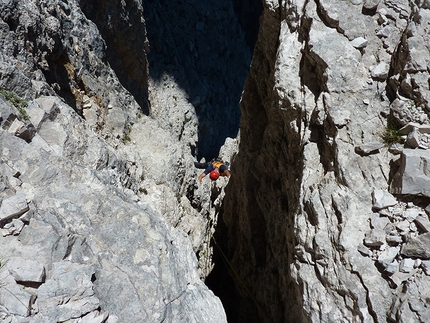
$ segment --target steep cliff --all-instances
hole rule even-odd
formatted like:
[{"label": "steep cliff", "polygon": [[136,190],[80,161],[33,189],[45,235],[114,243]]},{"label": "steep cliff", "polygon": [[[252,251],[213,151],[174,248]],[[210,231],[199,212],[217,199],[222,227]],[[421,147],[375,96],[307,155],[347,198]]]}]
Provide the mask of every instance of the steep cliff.
[{"label": "steep cliff", "polygon": [[[427,31],[430,12],[427,1],[341,1],[319,0],[315,1],[265,1],[257,43],[241,101],[242,114],[239,151],[232,168],[235,175],[228,185],[217,237],[230,261],[226,268],[215,268],[214,289],[226,301],[233,301],[227,295],[236,292],[242,297],[228,312],[233,322],[425,322],[430,317],[427,295],[429,291],[428,250],[428,184],[427,147],[425,135],[428,123],[429,51]],[[231,272],[233,289],[224,284],[227,271]],[[391,182],[397,170],[401,185]]]},{"label": "steep cliff", "polygon": [[[232,7],[228,1],[217,6],[198,7],[199,2],[186,1],[186,12],[201,12],[196,21],[191,25],[187,15],[165,24],[166,18],[154,2],[145,11],[141,1],[31,1],[9,0],[0,3],[0,125],[1,176],[0,195],[0,320],[7,322],[226,322],[226,317],[220,301],[201,281],[212,269],[210,236],[216,223],[215,212],[222,200],[227,179],[211,186],[209,182],[197,183],[198,170],[193,163],[197,158],[205,157],[201,151],[212,153],[226,143],[221,154],[228,159],[236,150],[236,140],[226,136],[236,134],[240,115],[238,103],[250,60],[250,55]],[[161,45],[154,41],[152,52],[156,55],[159,49],[163,55],[148,58],[149,45],[144,13],[152,24],[150,35],[163,31]],[[207,149],[199,137],[199,132],[207,133]],[[170,16],[182,7],[180,3],[170,7]],[[237,49],[233,52],[227,47],[232,39]],[[222,54],[230,53],[229,61],[221,61]],[[205,30],[219,36],[207,38]],[[153,21],[163,18],[161,24]]]},{"label": "steep cliff", "polygon": [[[5,0],[0,3],[0,234],[0,319],[6,322],[227,322],[248,322],[426,322],[430,316],[428,303],[430,266],[429,176],[430,161],[428,25],[430,21],[430,7],[425,0],[330,0],[264,1],[243,0],[207,2],[198,0],[162,1]],[[198,183],[193,161],[220,155],[232,163],[232,178]]]}]

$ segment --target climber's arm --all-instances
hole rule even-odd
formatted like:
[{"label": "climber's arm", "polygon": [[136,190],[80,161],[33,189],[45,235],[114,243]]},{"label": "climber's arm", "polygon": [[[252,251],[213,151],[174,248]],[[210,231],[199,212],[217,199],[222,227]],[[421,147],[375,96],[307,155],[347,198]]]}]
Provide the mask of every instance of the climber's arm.
[{"label": "climber's arm", "polygon": [[206,176],[205,172],[204,172],[200,174],[198,178],[198,181],[201,182],[202,182],[202,179]]}]

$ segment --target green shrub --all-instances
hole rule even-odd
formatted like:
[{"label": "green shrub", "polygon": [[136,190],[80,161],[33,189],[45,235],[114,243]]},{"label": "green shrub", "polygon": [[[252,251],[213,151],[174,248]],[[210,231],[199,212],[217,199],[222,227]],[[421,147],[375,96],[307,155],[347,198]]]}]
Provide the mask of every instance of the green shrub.
[{"label": "green shrub", "polygon": [[399,129],[389,122],[381,136],[384,143],[388,146],[390,146],[396,143],[402,143],[402,138],[400,134],[399,133]]},{"label": "green shrub", "polygon": [[27,101],[24,100],[18,97],[15,93],[1,89],[0,90],[0,94],[2,94],[6,99],[8,101],[14,105],[19,111],[22,115],[25,121],[31,120],[30,119],[25,109],[26,109],[28,105]]}]

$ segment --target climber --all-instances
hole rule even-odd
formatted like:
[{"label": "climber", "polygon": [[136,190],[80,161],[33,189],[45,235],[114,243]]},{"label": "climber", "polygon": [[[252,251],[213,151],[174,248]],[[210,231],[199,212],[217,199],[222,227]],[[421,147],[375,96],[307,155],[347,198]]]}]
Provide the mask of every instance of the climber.
[{"label": "climber", "polygon": [[223,162],[221,158],[217,158],[207,163],[202,163],[196,162],[194,163],[197,168],[205,169],[203,173],[199,175],[198,179],[200,183],[204,177],[209,174],[210,179],[214,181],[218,179],[220,175],[221,176],[225,176],[230,177],[231,175],[229,170],[228,169],[228,162]]}]

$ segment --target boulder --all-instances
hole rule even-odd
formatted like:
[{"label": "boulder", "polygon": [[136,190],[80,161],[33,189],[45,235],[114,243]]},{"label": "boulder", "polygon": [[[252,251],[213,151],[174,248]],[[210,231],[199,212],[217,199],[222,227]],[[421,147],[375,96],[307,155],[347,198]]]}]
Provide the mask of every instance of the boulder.
[{"label": "boulder", "polygon": [[387,78],[389,69],[389,65],[385,62],[382,62],[372,69],[371,74],[372,78],[380,80],[384,80]]},{"label": "boulder", "polygon": [[415,269],[408,273],[397,271],[390,277],[390,279],[396,286],[400,286],[403,282],[407,280],[415,274],[415,273],[419,270]]},{"label": "boulder", "polygon": [[376,10],[380,2],[380,0],[364,0],[363,7],[364,9],[371,10]]},{"label": "boulder", "polygon": [[377,261],[385,268],[394,261],[398,254],[400,250],[400,247],[391,247],[387,248],[383,251],[381,253],[378,257],[378,259]]},{"label": "boulder", "polygon": [[399,267],[400,272],[406,273],[410,273],[413,270],[415,263],[414,259],[406,258],[402,260]]},{"label": "boulder", "polygon": [[412,131],[407,135],[406,144],[407,145],[411,148],[415,149],[416,148],[420,145],[420,133],[415,129]]},{"label": "boulder", "polygon": [[398,133],[401,135],[408,135],[408,134],[416,129],[421,133],[425,134],[429,134],[430,132],[430,125],[426,124],[420,124],[415,122],[411,122],[409,123],[398,130]]},{"label": "boulder", "polygon": [[365,235],[364,242],[363,242],[365,246],[372,247],[378,247],[382,246],[385,242],[385,232],[382,230],[371,230]]},{"label": "boulder", "polygon": [[380,149],[384,147],[384,144],[379,142],[372,142],[374,143],[369,143],[365,144],[355,147],[355,152],[360,155],[366,156],[372,154],[378,153]]},{"label": "boulder", "polygon": [[422,231],[426,232],[424,233],[430,232],[430,222],[427,216],[418,215],[414,220],[418,228],[419,227]]},{"label": "boulder", "polygon": [[387,265],[385,269],[385,271],[389,274],[393,274],[397,272],[398,270],[399,272],[399,263],[397,261],[393,261],[393,262]]},{"label": "boulder", "polygon": [[402,246],[401,250],[401,254],[406,257],[417,258],[426,259],[424,260],[430,259],[430,233],[426,233],[416,237],[412,237],[408,239],[406,243]]},{"label": "boulder", "polygon": [[430,151],[426,150],[404,149],[401,155],[401,164],[396,174],[395,174],[392,182],[390,188],[391,193],[396,194],[425,196],[430,197]]},{"label": "boulder", "polygon": [[403,218],[409,221],[409,222],[413,222],[418,216],[419,214],[419,210],[415,208],[407,208],[403,214]]},{"label": "boulder", "polygon": [[20,193],[13,196],[2,201],[0,209],[0,222],[8,220],[12,218],[21,216],[23,214],[29,210],[29,209],[26,198],[24,194]]},{"label": "boulder", "polygon": [[385,190],[377,189],[378,190],[374,190],[372,194],[373,208],[377,210],[380,210],[397,204],[397,200],[393,195],[386,191]]},{"label": "boulder", "polygon": [[6,270],[2,269],[0,272],[0,303],[3,308],[10,314],[14,314],[25,317],[29,316],[34,299],[33,295],[18,285],[12,275]]},{"label": "boulder", "polygon": [[410,222],[406,220],[402,220],[404,221],[400,221],[395,224],[396,228],[399,230],[402,235],[404,235],[408,233],[410,229]]},{"label": "boulder", "polygon": [[43,283],[45,279],[45,270],[44,266],[36,261],[31,260],[18,257],[9,258],[6,262],[6,267],[17,282],[28,282]]},{"label": "boulder", "polygon": [[423,269],[424,273],[428,276],[430,276],[430,261],[426,260],[428,261],[422,261],[421,266]]}]

